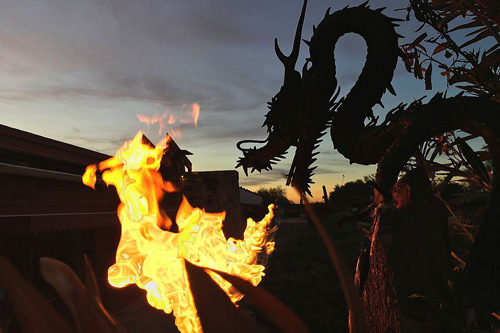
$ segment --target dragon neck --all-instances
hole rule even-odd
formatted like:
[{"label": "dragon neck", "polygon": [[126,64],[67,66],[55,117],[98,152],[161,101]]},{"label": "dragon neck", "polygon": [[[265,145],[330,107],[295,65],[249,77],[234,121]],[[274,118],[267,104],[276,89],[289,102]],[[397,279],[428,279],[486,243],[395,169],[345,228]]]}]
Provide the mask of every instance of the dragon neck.
[{"label": "dragon neck", "polygon": [[[332,141],[339,152],[352,162],[356,162],[356,155],[355,138],[366,128],[364,123],[367,116],[373,116],[372,107],[379,102],[386,89],[392,90],[390,84],[400,51],[398,47],[398,36],[394,28],[395,24],[392,19],[382,14],[380,10],[373,10],[365,6],[347,8],[325,16],[324,20],[319,24],[310,42],[311,78],[311,103],[323,103],[330,99],[337,85],[334,54],[335,47],[339,38],[347,33],[355,33],[360,35],[365,41],[367,45],[367,56],[365,64],[357,81],[337,110],[333,118],[331,130]],[[317,105],[318,109],[323,105]],[[312,104],[312,109],[316,107]]]}]

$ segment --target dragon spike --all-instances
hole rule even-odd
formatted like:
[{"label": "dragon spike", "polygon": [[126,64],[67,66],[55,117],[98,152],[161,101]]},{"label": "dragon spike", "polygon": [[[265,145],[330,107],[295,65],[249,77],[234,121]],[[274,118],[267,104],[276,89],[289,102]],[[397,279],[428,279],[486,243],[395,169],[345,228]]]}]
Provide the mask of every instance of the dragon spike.
[{"label": "dragon spike", "polygon": [[304,78],[306,71],[307,73],[309,62],[310,61],[305,61],[302,68],[302,75]]},{"label": "dragon spike", "polygon": [[331,7],[329,7],[326,12],[325,14],[325,18],[330,15]]},{"label": "dragon spike", "polygon": [[286,67],[288,63],[288,57],[285,56],[282,52],[279,47],[277,38],[275,38],[275,51],[279,59],[285,66]]},{"label": "dragon spike", "polygon": [[335,101],[339,95],[340,93],[340,86],[338,86],[337,89],[337,91],[336,91],[331,99],[333,101]]},{"label": "dragon spike", "polygon": [[302,39],[303,42],[308,46],[312,45],[311,44],[311,41],[305,40],[307,39]]},{"label": "dragon spike", "polygon": [[378,104],[383,108],[385,108],[382,102],[381,101],[380,99],[377,103]]},{"label": "dragon spike", "polygon": [[375,11],[380,12],[384,11],[387,7],[380,7],[382,8],[375,9]]},{"label": "dragon spike", "polygon": [[366,1],[359,6],[360,7],[367,7],[367,5],[369,1],[368,0]]},{"label": "dragon spike", "polygon": [[394,88],[390,82],[387,87],[387,89],[392,95],[396,96],[396,92],[395,92]]},{"label": "dragon spike", "polygon": [[398,38],[406,38],[402,35],[397,33],[398,34],[396,34]]},{"label": "dragon spike", "polygon": [[390,17],[392,18],[388,18],[393,22],[400,22],[405,21],[404,19],[396,18]]},{"label": "dragon spike", "polygon": [[248,170],[247,166],[243,165],[242,166],[242,167],[246,176],[248,177]]},{"label": "dragon spike", "polygon": [[302,30],[305,14],[307,4],[307,0],[304,0],[303,5],[297,27],[292,50],[289,56],[285,56],[280,49],[278,43],[277,39],[275,39],[275,51],[278,57],[285,67],[285,69],[294,70],[296,62],[298,58],[299,53]]}]

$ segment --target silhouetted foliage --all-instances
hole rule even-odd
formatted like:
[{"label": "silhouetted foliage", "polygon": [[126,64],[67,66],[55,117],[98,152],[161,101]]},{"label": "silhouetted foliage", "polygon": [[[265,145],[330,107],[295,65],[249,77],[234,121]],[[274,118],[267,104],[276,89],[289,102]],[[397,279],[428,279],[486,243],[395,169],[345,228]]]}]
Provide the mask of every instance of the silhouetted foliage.
[{"label": "silhouetted foliage", "polygon": [[[499,11],[498,2],[494,0],[477,1],[473,0],[456,1],[440,0],[410,0],[407,19],[409,20],[412,12],[418,21],[422,22],[420,29],[426,26],[432,28],[432,32],[420,34],[413,42],[402,46],[405,56],[405,64],[408,71],[413,73],[416,78],[425,79],[426,89],[432,90],[431,74],[433,62],[440,70],[440,74],[446,77],[448,84],[454,85],[468,93],[477,96],[488,96],[499,103],[500,77],[500,56]],[[463,35],[467,31],[465,42],[459,42],[455,34],[460,31]],[[425,72],[425,76],[421,73]]]},{"label": "silhouetted foliage", "polygon": [[438,184],[437,183],[437,188],[441,194],[443,198],[447,200],[451,198],[454,194],[461,193],[467,191],[467,187],[465,185],[455,182],[442,182]]},{"label": "silhouetted foliage", "polygon": [[330,192],[329,198],[329,202],[332,204],[346,205],[359,207],[368,205],[372,201],[373,197],[373,187],[371,184],[373,181],[373,176],[365,176],[364,179],[360,179],[353,181],[348,182],[342,185],[337,184],[332,192]]},{"label": "silhouetted foliage", "polygon": [[286,206],[290,203],[286,197],[286,190],[281,187],[282,186],[276,186],[278,187],[274,187],[262,188],[258,189],[257,194],[262,197],[263,203],[266,206],[272,203],[276,204],[279,206]]}]

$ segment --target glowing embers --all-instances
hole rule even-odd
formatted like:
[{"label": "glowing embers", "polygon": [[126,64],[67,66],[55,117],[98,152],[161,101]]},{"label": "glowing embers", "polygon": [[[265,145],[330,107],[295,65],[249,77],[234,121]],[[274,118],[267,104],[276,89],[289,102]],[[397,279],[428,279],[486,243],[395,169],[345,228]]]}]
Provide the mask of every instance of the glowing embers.
[{"label": "glowing embers", "polygon": [[[147,291],[147,301],[154,307],[175,315],[177,328],[183,332],[192,332],[201,331],[201,326],[191,294],[184,264],[185,259],[198,266],[211,268],[238,276],[256,285],[260,282],[264,273],[264,266],[259,264],[259,258],[267,256],[275,248],[270,236],[275,230],[269,227],[273,217],[273,206],[269,206],[269,212],[261,222],[257,223],[248,218],[243,240],[226,239],[222,231],[225,212],[217,213],[208,213],[201,209],[192,207],[184,197],[176,217],[179,233],[168,232],[172,224],[168,217],[159,209],[159,201],[165,192],[171,192],[176,190],[173,184],[164,181],[158,171],[166,142],[159,143],[156,148],[142,142],[143,133],[139,132],[132,141],[125,143],[113,157],[96,165],[88,166],[82,180],[86,185],[94,187],[97,170],[103,171],[102,178],[106,184],[115,186],[121,202],[118,208],[118,215],[122,226],[121,239],[117,249],[116,263],[108,269],[108,282],[115,287],[122,287],[133,284]],[[229,282],[212,272],[211,276],[235,303],[243,297]]]}]

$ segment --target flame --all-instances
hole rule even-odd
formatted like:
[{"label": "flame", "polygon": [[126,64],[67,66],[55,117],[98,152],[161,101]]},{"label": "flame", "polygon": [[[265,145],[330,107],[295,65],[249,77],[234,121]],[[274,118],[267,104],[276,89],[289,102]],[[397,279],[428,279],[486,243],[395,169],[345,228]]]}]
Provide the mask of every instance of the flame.
[{"label": "flame", "polygon": [[183,103],[180,111],[178,114],[174,114],[167,110],[161,115],[156,114],[151,116],[140,114],[135,114],[140,122],[147,124],[148,128],[152,125],[158,125],[158,134],[160,135],[169,127],[174,126],[170,131],[176,133],[174,136],[180,139],[180,128],[174,125],[179,121],[180,123],[185,124],[193,123],[196,128],[198,125],[198,121],[200,113],[200,105],[197,103],[193,103],[191,106],[191,111],[186,111],[186,105],[187,104]]},{"label": "flame", "polygon": [[170,116],[168,120],[168,124],[173,125],[171,124],[175,124],[176,120],[175,116],[171,115]]},{"label": "flame", "polygon": [[199,104],[195,103],[192,104],[192,109],[193,121],[196,128],[198,124],[198,120],[200,112],[200,108]]},{"label": "flame", "polygon": [[[269,255],[274,250],[274,243],[269,238],[276,229],[269,227],[273,217],[273,205],[269,205],[269,212],[261,222],[257,223],[248,218],[243,240],[225,237],[221,229],[226,213],[208,213],[199,208],[193,208],[184,196],[177,213],[176,222],[179,228],[179,233],[170,232],[171,222],[159,208],[159,201],[165,192],[171,192],[176,190],[172,184],[163,180],[159,172],[163,151],[170,140],[164,140],[154,148],[142,142],[143,133],[139,132],[133,139],[122,146],[114,157],[94,165],[88,166],[81,180],[90,187],[95,187],[97,169],[103,171],[102,178],[106,185],[114,185],[121,201],[118,210],[118,215],[122,227],[120,240],[116,254],[116,263],[108,269],[108,280],[111,285],[119,288],[134,284],[147,291],[147,300],[150,305],[167,313],[173,312],[176,324],[181,332],[201,332],[201,326],[190,290],[184,263],[184,259],[199,266],[211,268],[238,276],[257,286],[264,274],[264,266],[259,264],[261,257]],[[228,282],[215,273],[209,272],[210,276],[222,288],[234,303],[244,297]]]}]

